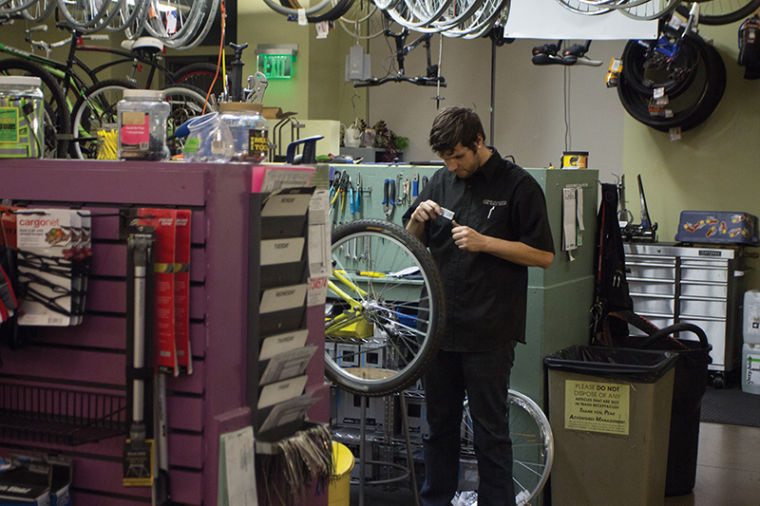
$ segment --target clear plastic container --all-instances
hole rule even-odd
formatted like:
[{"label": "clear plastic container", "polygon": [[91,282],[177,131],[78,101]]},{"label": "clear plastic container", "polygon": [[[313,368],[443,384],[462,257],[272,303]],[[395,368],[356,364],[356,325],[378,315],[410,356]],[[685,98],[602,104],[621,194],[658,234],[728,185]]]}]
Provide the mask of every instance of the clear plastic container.
[{"label": "clear plastic container", "polygon": [[44,115],[43,94],[41,90],[41,81],[39,77],[16,76],[0,76],[0,158],[43,158],[45,146],[44,131]]},{"label": "clear plastic container", "polygon": [[233,149],[232,159],[259,163],[266,160],[268,155],[268,124],[261,114],[263,109],[262,105],[245,102],[230,102],[220,104],[220,120],[229,127],[233,140]]},{"label": "clear plastic container", "polygon": [[226,124],[220,121],[218,113],[214,112],[196,118],[187,126],[190,132],[187,136],[183,148],[183,160],[187,162],[225,162],[231,159],[233,152],[232,134]]},{"label": "clear plastic container", "polygon": [[170,105],[165,101],[161,90],[129,90],[124,90],[123,98],[117,105],[119,128],[118,157],[122,159],[136,160],[168,160],[170,152],[166,142],[167,130],[167,122],[170,111]]}]

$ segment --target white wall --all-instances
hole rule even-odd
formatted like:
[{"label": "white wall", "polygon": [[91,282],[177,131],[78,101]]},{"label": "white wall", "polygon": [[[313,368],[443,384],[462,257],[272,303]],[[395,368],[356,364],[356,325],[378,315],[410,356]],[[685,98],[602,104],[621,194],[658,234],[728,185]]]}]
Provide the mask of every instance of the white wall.
[{"label": "white wall", "polygon": [[[611,57],[621,55],[625,41],[594,41],[588,56],[603,61],[601,66],[537,66],[531,63],[532,48],[550,41],[522,39],[496,48],[495,112],[494,139],[490,140],[503,155],[512,154],[523,167],[543,167],[551,163],[559,167],[562,152],[565,148],[565,133],[563,89],[567,78],[570,141],[567,150],[589,151],[589,166],[599,169],[602,181],[614,181],[612,173],[621,174],[624,111],[618,99],[616,89],[607,89],[604,80]],[[441,89],[441,107],[457,105],[471,107],[478,112],[489,136],[491,80],[491,43],[488,39],[466,40],[444,38],[441,73],[446,79],[447,87]],[[431,122],[436,113],[436,88],[417,86],[407,83],[387,83],[369,90],[369,113],[371,123],[383,118],[395,133],[410,137],[410,147],[405,156],[406,160],[429,160],[437,158],[429,149],[427,138]],[[389,64],[391,51],[383,39],[374,39],[371,45],[373,76],[383,75]],[[425,50],[421,45],[406,57],[406,75],[414,77],[426,72]],[[431,51],[434,64],[438,61],[439,36],[434,36]]]}]

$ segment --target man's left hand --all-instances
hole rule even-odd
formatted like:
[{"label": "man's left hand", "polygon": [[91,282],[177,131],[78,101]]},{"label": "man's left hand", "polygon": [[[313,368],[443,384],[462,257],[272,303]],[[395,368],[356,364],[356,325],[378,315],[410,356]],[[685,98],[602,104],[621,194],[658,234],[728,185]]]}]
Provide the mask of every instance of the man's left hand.
[{"label": "man's left hand", "polygon": [[467,226],[462,226],[452,219],[452,237],[458,248],[473,252],[483,251],[485,247],[488,237],[477,232],[473,229]]}]

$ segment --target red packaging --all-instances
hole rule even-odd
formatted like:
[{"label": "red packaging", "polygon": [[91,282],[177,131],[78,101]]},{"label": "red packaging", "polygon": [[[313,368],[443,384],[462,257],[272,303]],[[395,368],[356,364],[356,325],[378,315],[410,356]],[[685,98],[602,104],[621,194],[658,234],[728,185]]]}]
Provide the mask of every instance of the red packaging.
[{"label": "red packaging", "polygon": [[190,325],[189,318],[190,270],[191,232],[191,211],[181,209],[176,211],[175,258],[174,272],[175,280],[175,339],[179,369],[180,374],[192,374],[192,358],[189,329]]},{"label": "red packaging", "polygon": [[154,265],[155,325],[154,329],[157,355],[155,362],[160,372],[177,376],[179,372],[175,339],[175,280],[174,271],[176,210],[156,208],[138,208],[138,225],[150,226],[155,229]]}]

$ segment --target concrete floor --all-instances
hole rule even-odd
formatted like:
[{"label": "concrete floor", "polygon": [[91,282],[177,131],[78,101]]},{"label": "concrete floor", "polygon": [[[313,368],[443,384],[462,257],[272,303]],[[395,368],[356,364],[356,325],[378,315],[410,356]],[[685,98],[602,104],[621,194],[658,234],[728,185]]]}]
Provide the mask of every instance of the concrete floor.
[{"label": "concrete floor", "polygon": [[[702,422],[700,426],[700,439],[698,451],[696,484],[692,494],[665,498],[665,506],[760,506],[760,428],[734,425],[708,423]],[[365,486],[364,500],[360,502],[358,485],[351,485],[351,506],[406,506],[414,505],[411,489],[397,484],[393,489],[384,489],[380,486]]]}]

